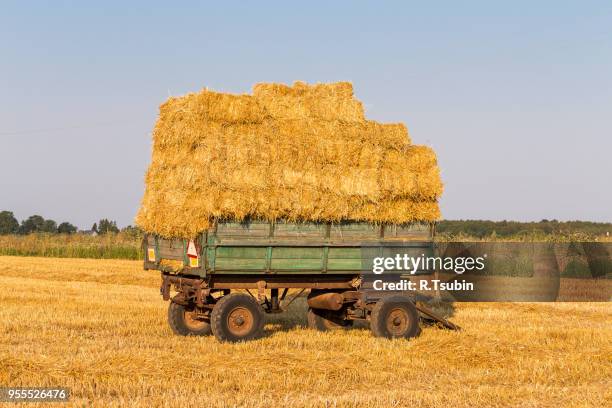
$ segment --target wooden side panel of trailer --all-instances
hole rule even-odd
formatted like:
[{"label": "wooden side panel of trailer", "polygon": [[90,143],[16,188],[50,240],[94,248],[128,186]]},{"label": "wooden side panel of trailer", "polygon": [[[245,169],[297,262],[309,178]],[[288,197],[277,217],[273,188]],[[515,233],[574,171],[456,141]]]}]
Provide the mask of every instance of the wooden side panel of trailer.
[{"label": "wooden side panel of trailer", "polygon": [[[366,223],[275,223],[255,221],[247,223],[218,223],[215,228],[205,232],[195,240],[199,256],[199,268],[190,267],[187,252],[188,241],[179,239],[169,240],[150,235],[145,236],[145,268],[170,271],[159,262],[164,259],[183,261],[183,274],[204,277],[208,275],[238,274],[242,275],[263,274],[301,275],[306,274],[358,274],[371,256],[384,256],[386,252],[397,251],[389,247],[401,246],[403,251],[413,256],[418,256],[431,249],[433,226],[429,224],[387,225],[378,225]],[[364,252],[364,247],[370,248]]]}]

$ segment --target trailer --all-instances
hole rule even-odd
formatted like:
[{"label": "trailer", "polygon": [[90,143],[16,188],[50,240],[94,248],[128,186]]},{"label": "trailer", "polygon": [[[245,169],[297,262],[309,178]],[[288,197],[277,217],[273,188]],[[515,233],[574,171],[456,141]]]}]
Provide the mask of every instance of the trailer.
[{"label": "trailer", "polygon": [[212,228],[201,233],[194,239],[165,239],[153,234],[146,234],[143,240],[144,270],[159,270],[162,276],[160,291],[164,300],[169,302],[168,323],[174,333],[180,335],[213,335],[220,341],[235,342],[255,339],[263,336],[264,314],[282,312],[298,297],[307,293],[307,321],[309,327],[322,331],[350,327],[356,319],[368,321],[374,336],[389,338],[410,338],[420,335],[419,319],[433,320],[450,329],[458,329],[455,325],[417,303],[413,293],[380,291],[372,289],[366,270],[373,254],[383,255],[395,247],[401,247],[404,252],[418,256],[433,249],[434,223],[418,223],[396,225],[355,222],[327,223],[306,223],[254,221],[238,222],[215,221]]}]

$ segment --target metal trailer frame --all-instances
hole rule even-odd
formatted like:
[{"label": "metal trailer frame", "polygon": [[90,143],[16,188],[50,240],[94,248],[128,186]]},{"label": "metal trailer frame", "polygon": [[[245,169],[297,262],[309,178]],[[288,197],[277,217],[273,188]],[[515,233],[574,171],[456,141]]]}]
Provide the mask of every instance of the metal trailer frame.
[{"label": "metal trailer frame", "polygon": [[[143,240],[144,270],[160,270],[162,278],[160,291],[164,300],[171,300],[168,318],[171,327],[176,334],[214,334],[220,341],[235,341],[248,340],[261,336],[263,325],[263,313],[280,313],[306,290],[310,289],[307,302],[309,306],[308,317],[309,326],[320,331],[349,326],[355,320],[369,320],[375,335],[383,337],[414,337],[420,333],[417,309],[423,318],[438,322],[448,329],[459,329],[455,325],[416,302],[414,298],[400,293],[383,294],[378,291],[366,290],[362,285],[362,251],[364,247],[382,255],[385,249],[398,247],[418,252],[432,249],[435,224],[412,224],[398,225],[359,223],[301,223],[253,221],[240,223],[215,221],[213,227],[192,240],[197,252],[197,258],[188,254],[189,239],[164,239],[156,235],[146,234]],[[301,289],[290,300],[283,304],[289,289]],[[232,294],[235,290],[245,290],[248,295]],[[178,293],[171,298],[171,288]]]}]

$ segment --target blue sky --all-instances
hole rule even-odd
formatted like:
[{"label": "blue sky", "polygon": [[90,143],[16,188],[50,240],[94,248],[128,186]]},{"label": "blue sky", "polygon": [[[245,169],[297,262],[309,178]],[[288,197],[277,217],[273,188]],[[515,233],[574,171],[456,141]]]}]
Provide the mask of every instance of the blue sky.
[{"label": "blue sky", "polygon": [[255,82],[321,82],[351,80],[369,118],[407,124],[414,143],[432,145],[437,151],[446,189],[441,204],[444,218],[537,220],[545,218],[612,221],[612,3],[608,2],[361,2],[305,2],[294,6],[286,2],[183,2],[177,6],[166,2],[105,2],[90,6],[80,2],[3,2],[0,22],[0,210],[12,210],[21,219],[35,213],[86,228],[101,217],[116,219],[120,225],[132,224],[143,190],[143,178],[150,155],[150,132],[155,122],[158,105],[168,97],[207,87],[224,92],[249,92]]}]

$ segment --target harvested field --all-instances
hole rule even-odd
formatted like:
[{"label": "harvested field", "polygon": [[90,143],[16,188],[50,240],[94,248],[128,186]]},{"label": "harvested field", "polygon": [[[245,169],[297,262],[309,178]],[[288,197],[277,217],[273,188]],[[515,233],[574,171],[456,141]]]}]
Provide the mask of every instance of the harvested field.
[{"label": "harvested field", "polygon": [[158,294],[159,274],[142,271],[139,261],[54,259],[50,258],[0,257],[0,362],[0,383],[4,386],[67,386],[73,390],[72,405],[79,406],[318,406],[448,406],[459,407],[524,406],[528,407],[589,406],[610,406],[612,399],[610,374],[612,369],[612,306],[608,303],[456,304],[452,320],[465,329],[458,333],[430,327],[424,329],[421,336],[411,341],[375,339],[365,328],[325,333],[305,329],[304,301],[293,305],[288,314],[270,317],[265,338],[245,344],[221,344],[211,337],[179,337],[172,335],[165,321],[166,304]]}]

